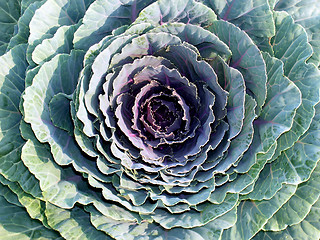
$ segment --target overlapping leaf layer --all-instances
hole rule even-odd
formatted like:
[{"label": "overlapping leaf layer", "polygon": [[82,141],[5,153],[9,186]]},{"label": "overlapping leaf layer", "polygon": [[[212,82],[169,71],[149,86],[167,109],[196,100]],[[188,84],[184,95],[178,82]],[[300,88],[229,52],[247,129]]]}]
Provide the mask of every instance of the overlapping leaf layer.
[{"label": "overlapping leaf layer", "polygon": [[4,33],[0,40],[0,123],[0,235],[7,239],[218,239],[320,239],[319,205],[320,116],[319,23],[319,1],[215,0],[83,0],[20,0],[9,2],[0,0],[0,32]]}]

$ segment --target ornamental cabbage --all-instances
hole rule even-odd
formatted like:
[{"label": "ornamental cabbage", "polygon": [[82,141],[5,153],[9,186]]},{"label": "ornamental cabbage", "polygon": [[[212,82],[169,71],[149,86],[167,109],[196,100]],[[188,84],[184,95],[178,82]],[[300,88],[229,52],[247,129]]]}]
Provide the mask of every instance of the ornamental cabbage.
[{"label": "ornamental cabbage", "polygon": [[320,0],[66,0],[0,0],[0,164],[0,239],[163,239],[232,240],[263,239],[320,239],[320,233],[320,76]]}]

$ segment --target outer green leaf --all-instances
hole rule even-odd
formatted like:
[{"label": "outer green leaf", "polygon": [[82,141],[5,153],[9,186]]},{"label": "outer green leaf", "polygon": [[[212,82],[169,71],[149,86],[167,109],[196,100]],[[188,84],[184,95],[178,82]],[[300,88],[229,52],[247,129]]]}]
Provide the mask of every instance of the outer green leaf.
[{"label": "outer green leaf", "polygon": [[26,45],[20,45],[7,53],[3,56],[0,57],[0,63],[2,67],[0,69],[0,113],[1,123],[0,127],[1,131],[0,136],[0,140],[4,141],[3,140],[8,133],[8,132],[13,131],[19,127],[14,127],[20,122],[21,116],[19,111],[19,107],[20,97],[24,88],[24,82],[25,72],[27,65],[25,59]]},{"label": "outer green leaf", "polygon": [[0,58],[0,63],[2,67],[0,69],[0,129],[0,173],[8,178],[12,181],[16,181],[21,176],[13,174],[18,170],[19,172],[25,166],[21,166],[20,158],[21,148],[24,142],[20,136],[19,127],[21,116],[19,108],[20,97],[24,88],[24,82],[26,63],[24,59],[25,57],[26,45],[22,45],[15,48]]},{"label": "outer green leaf", "polygon": [[263,54],[266,64],[268,75],[267,97],[266,102],[260,115],[254,124],[259,125],[259,133],[261,137],[262,147],[263,151],[267,151],[269,148],[281,134],[287,131],[292,127],[293,119],[296,109],[301,105],[301,95],[300,91],[293,82],[292,82],[287,78],[283,76],[283,66],[282,62],[274,58],[272,58],[267,54]]},{"label": "outer green leaf", "polygon": [[19,111],[19,106],[21,94],[24,89],[24,85],[25,71],[27,66],[25,58],[26,45],[19,45],[0,58],[0,64],[2,67],[0,70],[0,120],[1,118],[0,127],[0,174],[10,181],[15,182],[19,182],[20,186],[27,192],[35,196],[41,196],[39,187],[35,178],[30,173],[21,161],[21,149],[25,141],[21,137],[19,126],[21,119],[21,114]]},{"label": "outer green leaf", "polygon": [[34,15],[35,11],[44,3],[44,0],[40,1],[37,1],[29,6],[28,7],[25,11],[24,10],[23,9],[23,2],[22,0],[21,6],[22,10],[20,11],[24,11],[24,12],[20,18],[19,19],[17,25],[18,29],[16,33],[10,40],[8,47],[8,49],[10,49],[19,44],[27,43],[30,32],[29,25],[31,20]]},{"label": "outer green leaf", "polygon": [[320,164],[318,163],[309,180],[299,185],[297,190],[295,194],[291,198],[271,219],[269,219],[268,223],[263,227],[264,231],[277,231],[284,230],[288,225],[290,226],[301,222],[306,216],[310,211],[311,208],[315,203],[318,199],[320,195]]},{"label": "outer green leaf", "polygon": [[317,114],[313,120],[309,130],[295,143],[293,147],[285,151],[273,162],[268,164],[261,173],[260,177],[256,184],[255,189],[259,189],[253,192],[252,197],[260,199],[261,197],[270,198],[279,189],[280,189],[283,183],[296,184],[296,185],[308,180],[311,174],[320,158],[320,132],[319,128],[320,120],[319,112],[320,108],[317,104]]},{"label": "outer green leaf", "polygon": [[256,235],[254,239],[256,240],[263,239],[270,240],[277,239],[300,240],[318,240],[320,237],[320,199],[318,199],[318,200],[312,207],[308,213],[307,217],[300,223],[286,228],[285,230],[277,232],[277,231],[273,232],[269,231],[263,232],[265,231],[260,231],[260,233]]},{"label": "outer green leaf", "polygon": [[14,32],[14,28],[17,23],[19,18],[20,18],[20,1],[18,0],[13,0],[9,1],[5,0],[1,0],[0,3],[0,55],[4,54],[7,48],[9,42]]},{"label": "outer green leaf", "polygon": [[[18,202],[22,204],[21,206],[25,207],[27,211],[31,218],[40,220],[43,224],[45,227],[49,228],[45,217],[44,214],[44,202],[38,199],[27,193],[22,189],[18,183],[11,182],[5,179],[0,175],[0,182],[2,182],[2,184],[7,185],[10,190],[15,194],[18,199]],[[5,196],[4,197],[7,199]]]},{"label": "outer green leaf", "polygon": [[24,208],[11,204],[5,200],[1,195],[0,197],[0,239],[7,240],[14,240],[19,239],[23,240],[36,239],[61,239],[58,233],[55,232],[44,227],[42,223],[36,220],[30,219],[29,215],[27,214]]},{"label": "outer green leaf", "polygon": [[320,64],[320,2],[317,0],[282,0],[277,2],[275,6],[274,10],[279,11],[285,11],[290,14],[293,18],[295,22],[303,26],[306,31],[308,36],[308,40],[312,47],[314,51],[313,55],[309,61],[313,63],[317,66]]},{"label": "outer green leaf", "polygon": [[296,190],[296,186],[292,185],[283,185],[282,189],[270,200],[256,201],[242,201],[238,207],[238,220],[234,226],[227,230],[223,232],[223,239],[249,239],[253,237],[272,216],[276,212],[281,208],[283,204],[287,202],[289,198],[293,195]]},{"label": "outer green leaf", "polygon": [[277,31],[274,39],[273,46],[275,57],[282,60],[284,64],[284,73],[299,89],[302,95],[302,102],[299,108],[297,109],[293,125],[290,131],[282,135],[278,140],[278,148],[273,159],[279,156],[280,152],[292,146],[298,139],[309,127],[315,112],[314,107],[319,101],[320,93],[319,95],[320,83],[320,71],[312,64],[306,64],[305,62],[312,53],[312,49],[307,40],[307,36],[303,28],[299,25],[293,23],[293,19],[284,12],[282,12],[275,15]]},{"label": "outer green leaf", "polygon": [[0,174],[0,196],[2,196],[8,203],[21,207],[23,207],[21,203],[20,203],[16,194],[14,194],[10,188],[3,183],[9,181],[7,180],[3,177]]},{"label": "outer green leaf", "polygon": [[252,35],[259,37],[270,37],[274,35],[275,29],[272,14],[267,0],[229,0],[225,1],[217,0],[199,0],[202,2],[212,8],[219,17],[219,18],[234,24],[243,30],[251,36]]},{"label": "outer green leaf", "polygon": [[[267,65],[268,77],[268,83],[266,104],[263,107],[260,115],[254,122],[254,129],[255,127],[253,141],[248,151],[244,154],[243,161],[240,161],[238,165],[234,170],[238,172],[245,173],[256,160],[256,154],[259,153],[264,154],[270,149],[279,136],[291,128],[294,116],[297,108],[301,102],[301,95],[299,89],[288,79],[283,76],[283,66],[282,62],[274,58],[271,58],[268,54],[264,54],[265,61]],[[262,187],[255,187],[254,191],[250,194],[250,198],[261,200],[264,198],[259,194],[263,195],[268,193],[265,188],[262,192]],[[264,182],[264,176],[259,179]]]},{"label": "outer green leaf", "polygon": [[21,12],[24,14],[27,8],[31,5],[36,2],[41,2],[44,0],[21,0]]}]

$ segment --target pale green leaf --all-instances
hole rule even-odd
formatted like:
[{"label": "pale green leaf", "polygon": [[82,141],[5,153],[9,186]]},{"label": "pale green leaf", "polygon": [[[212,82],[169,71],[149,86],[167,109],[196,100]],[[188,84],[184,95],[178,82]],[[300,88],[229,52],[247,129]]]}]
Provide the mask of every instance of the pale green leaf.
[{"label": "pale green leaf", "polygon": [[79,26],[79,23],[78,25],[64,26],[60,27],[53,36],[54,37],[43,40],[41,44],[37,45],[32,53],[32,57],[33,61],[37,64],[42,64],[49,61],[50,60],[56,55],[60,53],[70,53],[71,49],[73,49],[73,43],[72,45],[73,37],[75,32]]},{"label": "pale green leaf", "polygon": [[48,222],[51,227],[59,232],[64,239],[78,239],[89,240],[93,239],[98,240],[105,240],[109,239],[104,233],[98,230],[93,226],[91,225],[90,220],[89,214],[84,211],[81,207],[76,206],[69,210],[57,207],[49,203],[46,203],[46,208],[45,213],[48,219]]},{"label": "pale green leaf", "polygon": [[281,155],[274,161],[266,165],[264,169],[261,173],[255,187],[256,190],[251,194],[253,198],[259,199],[272,197],[281,187],[283,183],[295,184],[297,185],[308,180],[316,165],[320,158],[320,136],[319,123],[320,119],[319,112],[319,105],[317,105],[317,114],[314,118],[309,130],[295,143],[293,147],[281,153]]},{"label": "pale green leaf", "polygon": [[30,36],[27,42],[32,45],[42,39],[47,38],[48,35],[55,33],[57,29],[61,26],[68,25],[73,25],[77,23],[84,15],[88,6],[89,6],[92,0],[79,1],[73,0],[48,0],[38,9],[36,11],[30,23]]}]

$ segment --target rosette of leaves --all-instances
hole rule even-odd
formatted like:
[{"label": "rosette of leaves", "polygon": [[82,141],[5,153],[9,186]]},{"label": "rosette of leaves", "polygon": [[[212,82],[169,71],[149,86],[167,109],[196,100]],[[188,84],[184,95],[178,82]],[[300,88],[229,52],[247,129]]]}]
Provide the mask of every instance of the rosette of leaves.
[{"label": "rosette of leaves", "polygon": [[0,82],[0,238],[11,239],[287,239],[319,239],[320,235],[320,164],[320,108],[319,104],[320,76],[320,26],[319,1],[296,0],[288,1],[247,0],[241,1],[195,0],[82,0],[14,0],[0,2],[1,57]]}]

